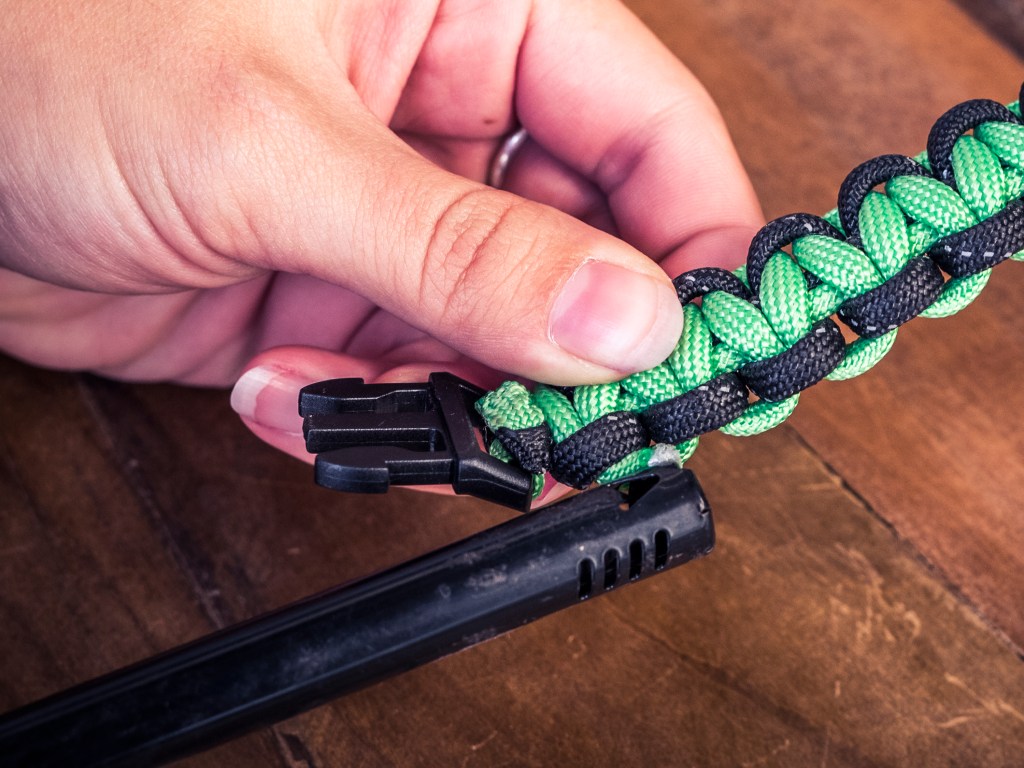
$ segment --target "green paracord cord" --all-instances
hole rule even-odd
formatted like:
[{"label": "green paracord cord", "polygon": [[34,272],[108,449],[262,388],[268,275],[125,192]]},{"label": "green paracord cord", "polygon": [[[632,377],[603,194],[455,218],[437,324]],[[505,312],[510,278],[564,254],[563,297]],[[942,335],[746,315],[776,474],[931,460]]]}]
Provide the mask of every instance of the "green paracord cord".
[{"label": "green paracord cord", "polygon": [[[511,380],[482,398],[476,406],[494,437],[488,446],[492,455],[533,472],[535,497],[543,487],[545,472],[575,487],[615,481],[652,466],[681,465],[695,452],[699,434],[715,428],[737,437],[758,434],[782,423],[795,410],[800,394],[788,390],[820,379],[843,380],[863,374],[885,356],[895,342],[898,324],[915,315],[934,318],[955,314],[972,302],[986,286],[993,265],[1007,258],[1024,261],[1024,130],[1018,101],[1007,106],[979,99],[950,109],[933,127],[926,152],[912,159],[889,155],[861,165],[844,183],[839,206],[821,219],[802,214],[773,221],[755,238],[747,264],[732,275],[716,270],[698,270],[675,280],[683,302],[684,328],[675,350],[661,365],[614,383],[562,389],[539,384],[533,392]],[[830,358],[838,333],[830,318],[836,315],[860,335]],[[680,428],[687,438],[670,443],[652,441],[652,435]],[[775,248],[772,237],[787,226],[798,233]],[[871,318],[895,311],[901,316],[880,329]],[[688,291],[688,284],[703,284],[703,290]]]}]

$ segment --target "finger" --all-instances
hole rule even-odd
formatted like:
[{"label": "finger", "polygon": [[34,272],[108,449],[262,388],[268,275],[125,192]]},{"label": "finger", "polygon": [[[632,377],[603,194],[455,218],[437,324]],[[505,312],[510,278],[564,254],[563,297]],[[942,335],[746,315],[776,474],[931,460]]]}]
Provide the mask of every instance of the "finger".
[{"label": "finger", "polygon": [[551,206],[609,234],[617,235],[616,226],[606,197],[594,183],[563,163],[534,142],[528,139],[514,155],[508,166],[502,187],[521,196]]},{"label": "finger", "polygon": [[261,353],[250,361],[232,389],[230,401],[231,407],[254,434],[268,444],[294,457],[311,462],[314,458],[306,451],[302,431],[302,420],[298,411],[298,393],[306,385],[331,378],[350,377],[374,380],[378,368],[371,361],[309,347],[279,347]]},{"label": "finger", "polygon": [[[552,155],[534,141],[527,138],[523,145],[513,153],[500,187],[522,197],[550,206],[611,234],[616,234],[615,224],[604,193],[591,181]],[[429,136],[405,132],[400,132],[402,139],[419,153],[444,169],[467,178],[483,180],[494,160],[501,142],[493,139],[475,139]]]},{"label": "finger", "polygon": [[498,142],[493,138],[482,139],[453,137],[441,137],[405,132],[397,134],[410,146],[423,156],[446,170],[466,178],[484,182],[487,170],[494,156]]},{"label": "finger", "polygon": [[637,248],[659,259],[673,257],[665,265],[670,273],[709,263],[734,267],[742,260],[748,240],[762,220],[759,206],[716,106],[690,72],[626,9],[612,0],[572,0],[561,3],[537,3],[520,52],[516,105],[518,117],[534,139],[568,165],[597,184],[607,194],[620,234]]},{"label": "finger", "polygon": [[672,286],[662,270],[633,248],[558,211],[443,171],[414,152],[364,110],[343,83],[333,82],[296,108],[295,93],[288,94],[288,110],[277,109],[266,122],[247,109],[245,130],[259,137],[255,162],[244,154],[247,183],[224,190],[239,208],[244,227],[232,233],[228,246],[248,261],[269,269],[308,274],[349,288],[470,357],[496,368],[552,383],[604,382],[657,364],[669,354],[681,329],[681,315]]}]

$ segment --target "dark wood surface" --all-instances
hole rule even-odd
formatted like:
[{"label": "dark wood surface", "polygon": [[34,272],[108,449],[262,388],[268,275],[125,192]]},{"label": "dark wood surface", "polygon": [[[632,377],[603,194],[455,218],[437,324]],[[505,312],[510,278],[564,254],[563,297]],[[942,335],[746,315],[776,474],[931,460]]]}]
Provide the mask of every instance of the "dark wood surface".
[{"label": "dark wood surface", "polygon": [[[814,387],[787,425],[757,438],[707,437],[692,464],[714,506],[720,541],[712,557],[561,614],[180,763],[189,766],[451,766],[656,764],[710,766],[1024,766],[1024,438],[1018,425],[1024,408],[1023,264],[999,266],[981,299],[955,319],[915,321],[901,332],[890,357],[860,380]],[[87,376],[42,371],[0,358],[0,709],[7,709],[324,588],[382,568],[506,519],[508,513],[480,502],[402,493],[370,498],[343,496],[314,487],[308,467],[260,445],[231,414],[225,392],[114,383]],[[721,106],[769,215],[830,209],[841,178],[859,161],[884,152],[917,153],[935,116],[966,98],[1014,99],[1024,73],[1022,61],[970,14],[975,2],[635,1],[632,6],[707,85]]]}]

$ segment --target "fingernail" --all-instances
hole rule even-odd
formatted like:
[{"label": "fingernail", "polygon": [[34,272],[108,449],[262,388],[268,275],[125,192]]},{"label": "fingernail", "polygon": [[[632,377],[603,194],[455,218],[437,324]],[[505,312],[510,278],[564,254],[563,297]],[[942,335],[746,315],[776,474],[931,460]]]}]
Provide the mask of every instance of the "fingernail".
[{"label": "fingernail", "polygon": [[656,366],[670,354],[681,332],[682,314],[675,292],[667,278],[663,281],[610,263],[593,260],[584,263],[572,276],[556,299],[549,320],[549,337],[562,349],[580,358],[616,371],[633,372]]},{"label": "fingernail", "polygon": [[243,373],[232,390],[230,401],[231,407],[241,416],[269,428],[293,434],[302,434],[302,420],[298,413],[298,391],[310,381],[290,371],[272,366],[257,366]]}]

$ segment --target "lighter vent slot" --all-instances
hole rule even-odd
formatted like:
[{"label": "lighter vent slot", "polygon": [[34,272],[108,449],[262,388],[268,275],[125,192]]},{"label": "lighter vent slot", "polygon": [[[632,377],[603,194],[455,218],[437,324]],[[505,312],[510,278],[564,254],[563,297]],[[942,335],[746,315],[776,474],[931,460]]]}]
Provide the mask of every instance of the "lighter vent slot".
[{"label": "lighter vent slot", "polygon": [[[611,590],[619,583],[622,557],[618,549],[612,548],[606,550],[601,561],[602,571],[601,588],[605,591]],[[578,562],[578,596],[580,600],[588,598],[593,594],[598,567],[594,560],[585,557]],[[643,575],[646,550],[646,542],[638,537],[628,544],[628,579],[632,581],[638,579]],[[668,530],[660,529],[654,535],[654,570],[662,570],[668,563],[671,538]]]},{"label": "lighter vent slot", "polygon": [[579,562],[578,585],[578,596],[580,600],[588,598],[592,593],[595,568],[593,561],[589,559],[584,559]]},{"label": "lighter vent slot", "polygon": [[610,549],[605,552],[604,559],[604,580],[603,585],[605,590],[611,590],[616,584],[619,577],[619,552],[614,549]]},{"label": "lighter vent slot", "polygon": [[659,570],[663,568],[667,565],[669,552],[670,539],[670,535],[668,531],[664,529],[659,529],[655,535],[655,569]]},{"label": "lighter vent slot", "polygon": [[629,578],[631,581],[640,577],[643,571],[644,543],[641,539],[634,539],[629,546]]}]

